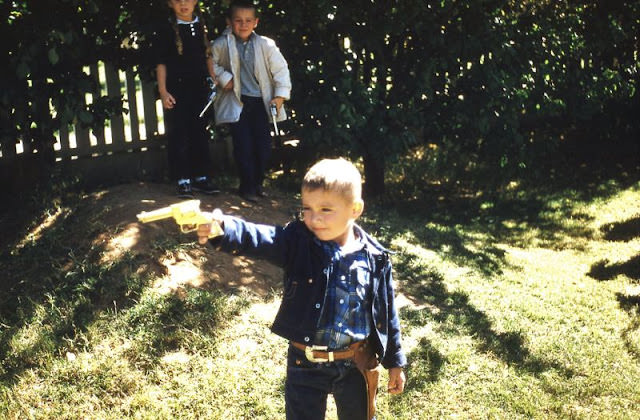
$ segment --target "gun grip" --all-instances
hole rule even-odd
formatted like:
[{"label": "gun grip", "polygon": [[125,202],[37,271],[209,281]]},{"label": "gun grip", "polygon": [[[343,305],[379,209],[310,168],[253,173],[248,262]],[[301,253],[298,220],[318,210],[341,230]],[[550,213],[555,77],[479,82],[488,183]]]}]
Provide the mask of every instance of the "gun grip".
[{"label": "gun grip", "polygon": [[180,229],[182,233],[187,233],[192,232],[197,230],[197,225],[193,224],[186,224],[184,225],[180,225]]}]

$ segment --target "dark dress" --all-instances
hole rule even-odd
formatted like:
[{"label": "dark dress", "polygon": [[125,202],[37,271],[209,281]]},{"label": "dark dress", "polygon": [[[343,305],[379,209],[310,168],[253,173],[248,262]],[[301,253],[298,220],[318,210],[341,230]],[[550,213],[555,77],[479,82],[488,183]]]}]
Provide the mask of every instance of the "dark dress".
[{"label": "dark dress", "polygon": [[208,142],[210,137],[206,127],[207,119],[198,117],[206,103],[209,88],[206,79],[209,74],[207,69],[203,27],[201,22],[177,24],[183,47],[182,55],[178,53],[175,30],[169,20],[158,26],[154,43],[154,47],[156,64],[165,64],[167,74],[166,85],[169,93],[176,99],[174,109],[164,109],[165,128],[168,141],[168,159],[170,175],[173,179],[186,179],[210,175],[211,161]]}]

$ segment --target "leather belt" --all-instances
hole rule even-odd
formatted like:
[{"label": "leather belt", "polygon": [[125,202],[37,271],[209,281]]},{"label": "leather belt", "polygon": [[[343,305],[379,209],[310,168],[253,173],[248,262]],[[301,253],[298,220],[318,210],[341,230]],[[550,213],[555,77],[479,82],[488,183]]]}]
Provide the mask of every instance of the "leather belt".
[{"label": "leather belt", "polygon": [[338,360],[353,359],[355,352],[365,341],[361,341],[350,345],[346,350],[328,351],[327,346],[321,346],[315,345],[309,346],[296,342],[290,341],[292,346],[300,350],[304,351],[306,357],[309,361],[317,363],[324,362],[332,362]]}]

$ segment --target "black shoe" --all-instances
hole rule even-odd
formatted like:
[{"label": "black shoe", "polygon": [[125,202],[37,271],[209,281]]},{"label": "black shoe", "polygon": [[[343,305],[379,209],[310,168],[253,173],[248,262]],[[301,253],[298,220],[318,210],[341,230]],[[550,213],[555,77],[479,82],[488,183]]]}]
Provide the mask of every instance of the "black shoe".
[{"label": "black shoe", "polygon": [[178,184],[177,192],[177,196],[180,198],[190,199],[194,198],[194,196],[191,185],[190,183],[181,183],[183,184]]},{"label": "black shoe", "polygon": [[192,188],[194,191],[201,192],[207,194],[215,194],[220,192],[220,188],[216,185],[208,178],[201,181],[192,181]]}]

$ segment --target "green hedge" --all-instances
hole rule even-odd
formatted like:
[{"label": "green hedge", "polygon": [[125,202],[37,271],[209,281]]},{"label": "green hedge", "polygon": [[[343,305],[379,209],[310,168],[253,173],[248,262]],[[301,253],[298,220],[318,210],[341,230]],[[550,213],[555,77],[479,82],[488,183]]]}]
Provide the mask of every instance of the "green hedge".
[{"label": "green hedge", "polygon": [[[637,150],[639,103],[638,97],[640,1],[496,1],[417,0],[403,1],[355,0],[347,2],[278,0],[260,2],[261,21],[257,32],[276,38],[291,66],[294,89],[290,104],[294,119],[283,126],[302,141],[301,168],[319,156],[344,155],[363,160],[369,192],[380,193],[391,176],[389,168],[411,166],[407,172],[448,181],[472,180],[498,186],[518,176],[533,176],[569,144],[576,150]],[[167,10],[165,1],[140,2],[96,0],[56,0],[48,2],[13,1],[0,3],[0,15],[7,32],[1,45],[10,63],[2,69],[0,101],[0,141],[7,146],[22,138],[29,148],[49,150],[61,118],[74,118],[89,126],[102,124],[111,109],[122,105],[104,98],[87,107],[80,100],[83,93],[97,90],[80,67],[99,58],[127,66],[138,65],[145,77],[153,77],[148,57],[148,35],[154,21],[165,18]],[[202,4],[213,37],[223,29],[225,2]],[[47,96],[58,113],[48,113]]]}]

